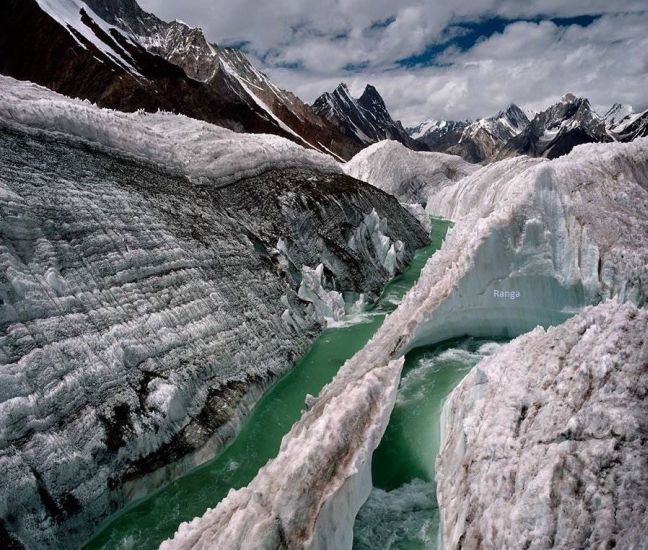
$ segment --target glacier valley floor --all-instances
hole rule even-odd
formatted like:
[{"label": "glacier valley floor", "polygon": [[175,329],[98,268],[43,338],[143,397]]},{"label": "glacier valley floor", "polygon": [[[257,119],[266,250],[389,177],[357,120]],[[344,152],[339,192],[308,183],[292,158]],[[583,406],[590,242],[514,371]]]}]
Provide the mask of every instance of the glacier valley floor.
[{"label": "glacier valley floor", "polygon": [[430,245],[419,250],[406,270],[386,287],[380,299],[364,312],[347,323],[327,329],[315,342],[309,351],[292,370],[271,387],[257,404],[232,443],[214,459],[156,492],[132,504],[103,524],[85,546],[86,549],[133,548],[140,550],[156,549],[162,541],[174,534],[180,523],[201,515],[225,497],[230,489],[243,487],[253,479],[260,467],[277,454],[281,440],[301,414],[307,394],[317,395],[322,387],[332,379],[344,362],[363,347],[381,325],[386,315],[396,308],[402,297],[416,282],[428,259],[441,245],[450,222],[444,220],[433,220]]}]

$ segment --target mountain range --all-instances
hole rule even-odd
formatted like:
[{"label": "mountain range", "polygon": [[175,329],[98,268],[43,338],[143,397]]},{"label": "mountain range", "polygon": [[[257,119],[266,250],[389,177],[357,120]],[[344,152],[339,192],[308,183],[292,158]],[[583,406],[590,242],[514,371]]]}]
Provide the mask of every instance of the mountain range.
[{"label": "mountain range", "polygon": [[345,162],[365,147],[383,140],[396,140],[412,150],[426,150],[459,155],[470,162],[481,163],[520,154],[553,158],[568,153],[576,144],[609,141],[629,141],[648,134],[648,112],[634,113],[630,107],[617,104],[604,116],[597,115],[587,99],[567,94],[557,103],[530,118],[515,104],[493,116],[476,120],[448,121],[429,120],[406,130],[400,122],[393,119],[377,89],[369,83],[359,98],[354,98],[344,82],[332,92],[325,92],[310,106],[290,92],[282,89],[256,68],[242,51],[210,43],[202,30],[178,21],[166,22],[145,11],[133,0],[5,0],[0,6],[1,20],[20,22],[6,27],[0,38],[0,73],[37,83],[69,96],[90,100],[100,106],[126,111],[171,111],[241,132],[276,134]]},{"label": "mountain range", "polygon": [[389,113],[384,101],[374,86],[367,85],[362,95],[357,99],[352,96],[346,83],[342,83],[331,93],[327,92],[321,95],[313,104],[314,111],[324,118],[337,124],[347,136],[359,141],[365,146],[384,140],[391,140],[398,141],[415,150],[423,150],[428,149],[424,144],[410,137],[400,122],[394,121]]},{"label": "mountain range", "polygon": [[529,118],[526,113],[515,104],[494,116],[473,121],[447,121],[429,120],[407,130],[411,137],[424,143],[430,151],[456,154],[471,162],[484,162],[523,154],[531,156],[554,158],[568,153],[574,146],[585,143],[620,141],[625,142],[648,135],[648,111],[635,114],[630,106],[616,104],[603,116],[596,113],[587,99],[567,93],[560,101]]}]

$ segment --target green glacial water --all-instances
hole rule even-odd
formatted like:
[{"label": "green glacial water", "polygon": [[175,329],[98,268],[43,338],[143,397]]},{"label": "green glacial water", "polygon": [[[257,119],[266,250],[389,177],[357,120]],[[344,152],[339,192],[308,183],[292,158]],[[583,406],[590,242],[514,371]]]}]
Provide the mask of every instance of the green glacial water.
[{"label": "green glacial water", "polygon": [[[380,299],[360,316],[359,322],[325,330],[314,343],[309,351],[290,372],[281,378],[264,394],[244,423],[237,437],[213,459],[152,494],[131,504],[98,528],[92,539],[84,547],[88,549],[131,549],[144,550],[157,548],[162,541],[172,536],[181,523],[202,515],[225,497],[230,489],[245,486],[254,478],[260,467],[277,454],[282,438],[299,418],[307,394],[316,395],[335,375],[344,362],[362,348],[384,321],[385,316],[395,308],[401,299],[417,280],[426,261],[441,245],[450,222],[442,220],[433,220],[431,245],[419,250],[407,270],[386,287]],[[407,467],[403,461],[399,469]]]},{"label": "green glacial water", "polygon": [[374,489],[365,505],[360,510],[354,526],[354,550],[396,549],[401,550],[437,549],[439,520],[434,479],[436,458],[440,444],[440,416],[445,398],[475,364],[484,357],[492,353],[502,344],[484,339],[462,338],[433,346],[416,349],[407,354],[396,403],[383,439],[373,455],[372,474]]}]

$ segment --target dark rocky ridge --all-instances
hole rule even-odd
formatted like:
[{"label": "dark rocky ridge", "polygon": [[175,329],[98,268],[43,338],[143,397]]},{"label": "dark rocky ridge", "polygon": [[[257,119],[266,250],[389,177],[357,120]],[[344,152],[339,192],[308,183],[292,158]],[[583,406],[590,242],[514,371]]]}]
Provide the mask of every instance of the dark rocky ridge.
[{"label": "dark rocky ridge", "polygon": [[[360,149],[360,144],[351,140],[315,114],[295,96],[286,92],[275,95],[272,83],[264,81],[265,93],[261,94],[280,121],[273,118],[248,92],[237,77],[237,71],[249,71],[253,69],[247,59],[239,52],[221,49],[209,45],[199,29],[192,29],[178,22],[166,23],[145,12],[133,0],[121,0],[113,2],[91,0],[86,3],[108,22],[132,34],[130,41],[115,31],[109,36],[86,14],[84,20],[100,39],[133,60],[135,68],[142,76],[129,72],[82,37],[78,37],[87,48],[81,47],[68,31],[41,10],[34,0],[5,0],[0,6],[0,20],[14,23],[5,27],[0,39],[0,72],[21,80],[29,80],[66,95],[90,100],[101,106],[131,112],[140,109],[155,113],[158,109],[180,113],[237,131],[271,133],[285,137],[303,145],[310,143],[325,153],[328,149],[344,158],[349,158]],[[220,57],[239,60],[236,70],[230,73],[223,68]],[[198,49],[202,56],[197,67],[190,64]],[[152,47],[145,39],[150,39],[168,47]],[[287,124],[295,133],[290,132],[283,124]]]},{"label": "dark rocky ridge", "polygon": [[245,96],[255,95],[270,109],[272,113],[297,134],[303,138],[304,142],[323,152],[332,152],[345,159],[351,158],[362,147],[361,143],[346,136],[336,127],[318,115],[295,95],[279,88],[264,74],[255,69],[248,59],[239,49],[221,47],[210,43],[201,29],[191,27],[179,21],[166,22],[140,8],[135,0],[84,0],[94,11],[106,21],[130,33],[151,52],[182,68],[189,77],[208,83],[222,77],[220,69],[227,66],[230,70],[230,76],[240,77],[246,87]]},{"label": "dark rocky ridge", "polygon": [[342,83],[331,93],[327,92],[320,96],[313,104],[313,109],[317,114],[339,126],[345,134],[354,140],[358,140],[366,146],[384,140],[395,140],[414,150],[426,150],[425,145],[411,138],[407,133],[400,122],[394,121],[388,111],[383,99],[373,85],[367,85],[361,97],[357,99],[352,96],[346,84]]},{"label": "dark rocky ridge", "polygon": [[[3,415],[0,424],[0,466],[5,475],[1,498],[6,504],[1,535],[27,547],[78,546],[91,528],[136,495],[180,474],[199,460],[197,452],[212,452],[234,434],[231,419],[244,415],[266,385],[282,373],[306,350],[321,327],[310,305],[297,297],[301,266],[325,263],[328,287],[376,295],[390,275],[375,256],[370,240],[359,250],[349,247],[349,238],[373,209],[389,224],[389,236],[404,242],[407,258],[427,240],[419,225],[391,196],[343,175],[323,175],[312,169],[276,170],[218,189],[162,173],[157,168],[97,152],[90,149],[4,129],[0,133],[0,308]],[[287,255],[277,249],[279,238],[284,240]]]},{"label": "dark rocky ridge", "polygon": [[570,94],[566,94],[561,101],[536,115],[523,131],[509,141],[497,154],[498,159],[520,154],[526,154],[532,156],[541,156],[552,159],[567,154],[577,145],[587,143],[606,142],[613,141],[607,133],[604,121],[592,109],[588,100],[584,98],[578,98]]}]

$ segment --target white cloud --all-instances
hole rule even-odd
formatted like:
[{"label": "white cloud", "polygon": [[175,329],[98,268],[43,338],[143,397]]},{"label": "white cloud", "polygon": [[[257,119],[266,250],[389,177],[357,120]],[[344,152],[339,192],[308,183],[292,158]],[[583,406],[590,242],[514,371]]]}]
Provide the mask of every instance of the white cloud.
[{"label": "white cloud", "polygon": [[[601,109],[617,100],[647,108],[648,56],[648,16],[644,0],[530,0],[442,0],[340,0],[325,2],[318,0],[275,0],[269,3],[258,0],[141,0],[142,6],[166,19],[177,17],[205,29],[210,39],[216,42],[249,42],[249,51],[266,61],[262,68],[280,84],[309,101],[345,80],[357,94],[368,81],[378,88],[395,116],[410,125],[428,117],[475,117],[491,113],[513,102],[537,108],[549,104],[567,91],[587,96]],[[442,42],[453,22],[478,20],[496,16],[508,18],[572,17],[587,14],[605,14],[591,25],[562,27],[547,21],[510,23],[503,32],[485,39],[466,52],[448,50],[438,59],[446,65],[405,70],[394,64],[397,60],[420,53],[428,44]],[[360,72],[349,74],[343,67],[363,63],[367,67]],[[391,21],[388,26],[375,26],[376,21]],[[282,66],[298,65],[300,69],[287,69]]]}]

